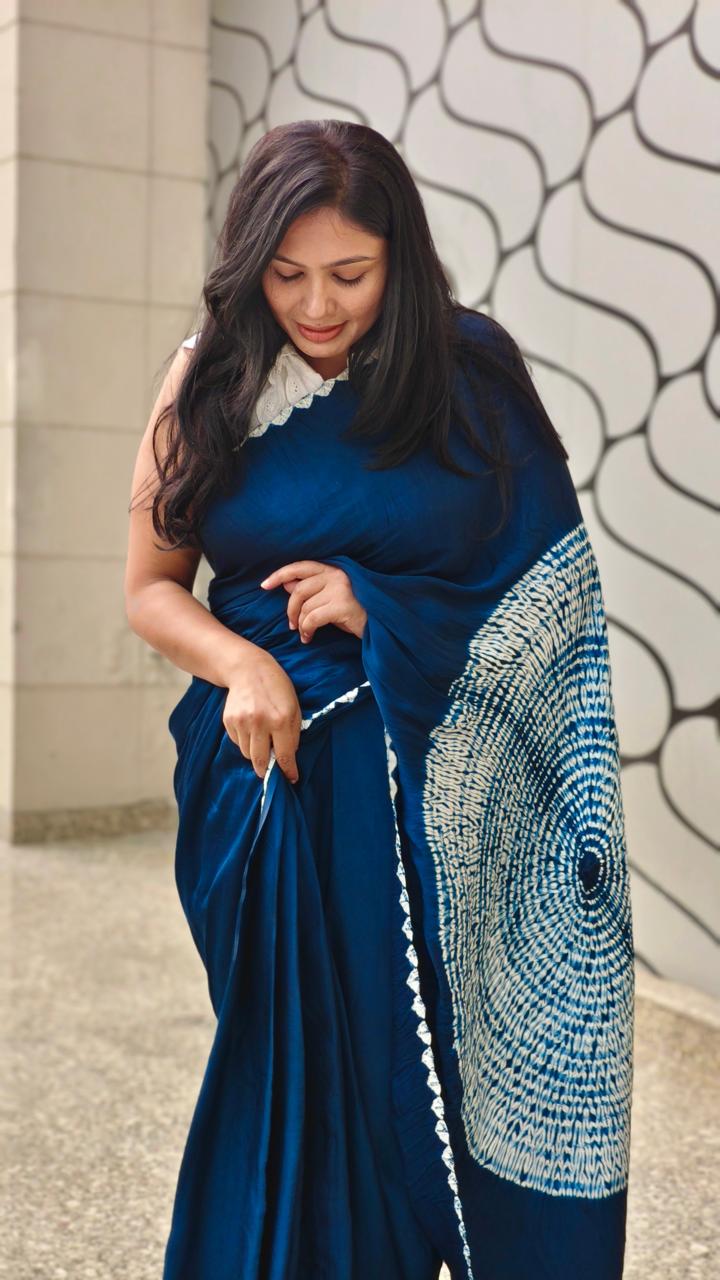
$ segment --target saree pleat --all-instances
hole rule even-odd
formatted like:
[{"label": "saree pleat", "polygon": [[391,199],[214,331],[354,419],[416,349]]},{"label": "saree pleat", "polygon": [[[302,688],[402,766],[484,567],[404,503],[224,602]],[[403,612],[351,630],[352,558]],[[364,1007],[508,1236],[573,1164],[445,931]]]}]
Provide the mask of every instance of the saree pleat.
[{"label": "saree pleat", "polygon": [[[566,464],[543,443],[526,407],[511,405],[509,444],[517,464],[511,518],[499,538],[485,539],[498,514],[497,485],[490,470],[467,479],[440,468],[426,449],[395,470],[365,471],[369,446],[344,436],[357,400],[350,383],[337,381],[247,443],[248,467],[234,490],[214,501],[202,527],[203,546],[214,571],[207,602],[218,619],[273,655],[293,681],[303,713],[296,786],[273,760],[260,780],[223,727],[225,691],[195,676],[169,718],[178,753],[174,779],[179,821],[174,867],[179,897],[205,970],[217,1025],[181,1162],[162,1280],[436,1280],[443,1260],[456,1280],[617,1280],[623,1269],[632,1081],[633,947],[619,764],[602,594],[595,561]],[[258,585],[272,569],[303,558],[341,567],[368,616],[362,639],[331,625],[319,627],[307,646],[287,627],[287,592]],[[473,468],[473,457],[457,437],[458,460]]]},{"label": "saree pleat", "polygon": [[[204,832],[206,862],[202,879],[178,857],[179,892],[208,973],[209,989],[218,1024],[182,1161],[165,1269],[167,1275],[348,1277],[438,1277],[440,1256],[412,1206],[391,1114],[395,1054],[400,1092],[407,1096],[408,1076],[416,1066],[412,1025],[405,1010],[407,987],[392,960],[394,942],[403,937],[396,919],[401,910],[396,869],[385,853],[392,848],[392,818],[382,723],[367,685],[326,712],[304,734],[298,758],[303,780],[295,789],[275,766],[264,791],[237,750],[235,794],[257,797],[244,813],[217,808]],[[228,747],[223,736],[207,767],[188,751],[189,775],[178,772],[175,781],[187,805],[193,787],[203,786]],[[439,1152],[420,1165],[426,1195],[446,1195]],[[424,1151],[419,1129],[411,1155]],[[394,1026],[398,1007],[406,1015],[402,1025]],[[356,759],[352,773],[346,769],[348,754]],[[425,1128],[425,1146],[435,1134]]]}]

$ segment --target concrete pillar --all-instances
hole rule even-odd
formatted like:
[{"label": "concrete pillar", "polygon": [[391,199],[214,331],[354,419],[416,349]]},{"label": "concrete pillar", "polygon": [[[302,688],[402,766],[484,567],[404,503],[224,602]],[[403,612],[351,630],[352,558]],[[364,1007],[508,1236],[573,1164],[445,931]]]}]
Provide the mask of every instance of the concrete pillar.
[{"label": "concrete pillar", "polygon": [[171,812],[172,745],[165,719],[189,679],[128,629],[122,593],[131,477],[135,454],[168,358],[194,319],[205,269],[206,143],[209,14],[206,0],[6,0],[0,7],[0,263],[0,569],[2,624],[0,667],[0,796],[2,834],[16,843],[153,826]]}]

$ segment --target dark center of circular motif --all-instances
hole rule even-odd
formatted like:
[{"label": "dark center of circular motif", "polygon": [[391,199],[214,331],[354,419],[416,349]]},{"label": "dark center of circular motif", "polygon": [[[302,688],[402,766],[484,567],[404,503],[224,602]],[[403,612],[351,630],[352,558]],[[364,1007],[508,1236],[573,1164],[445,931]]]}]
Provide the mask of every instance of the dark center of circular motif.
[{"label": "dark center of circular motif", "polygon": [[596,853],[592,850],[584,850],[580,858],[578,864],[578,874],[585,890],[590,891],[596,884],[599,876],[600,868],[600,861]]}]

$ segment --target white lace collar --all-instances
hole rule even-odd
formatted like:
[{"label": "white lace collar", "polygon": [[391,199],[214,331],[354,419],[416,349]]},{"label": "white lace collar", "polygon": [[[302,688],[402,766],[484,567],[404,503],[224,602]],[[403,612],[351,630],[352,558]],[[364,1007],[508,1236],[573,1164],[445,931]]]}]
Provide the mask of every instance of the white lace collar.
[{"label": "white lace collar", "polygon": [[304,408],[310,405],[315,395],[325,396],[329,394],[336,381],[348,380],[348,363],[336,377],[325,379],[299,353],[292,342],[288,339],[281,347],[269,372],[255,406],[255,424],[248,433],[249,437],[260,435],[271,425],[284,423],[294,408]]},{"label": "white lace collar", "polygon": [[[328,396],[336,381],[348,380],[349,375],[347,362],[342,371],[333,378],[325,379],[302,356],[289,338],[279,350],[267,376],[254,410],[255,422],[248,432],[248,437],[260,436],[272,425],[285,423],[294,408],[306,408],[311,404],[315,395]],[[199,335],[199,330],[180,345],[190,347],[194,346]]]}]

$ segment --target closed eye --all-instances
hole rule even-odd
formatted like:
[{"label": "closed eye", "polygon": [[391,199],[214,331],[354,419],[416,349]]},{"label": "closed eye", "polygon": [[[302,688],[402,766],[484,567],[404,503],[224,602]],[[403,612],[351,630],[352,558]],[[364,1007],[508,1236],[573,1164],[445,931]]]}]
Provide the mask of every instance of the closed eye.
[{"label": "closed eye", "polygon": [[[366,273],[362,273],[357,277],[348,279],[335,275],[333,276],[339,283],[350,286],[357,285],[365,278]],[[274,275],[277,280],[284,282],[292,282],[298,279],[302,273],[297,273],[287,276],[273,269]]]}]

